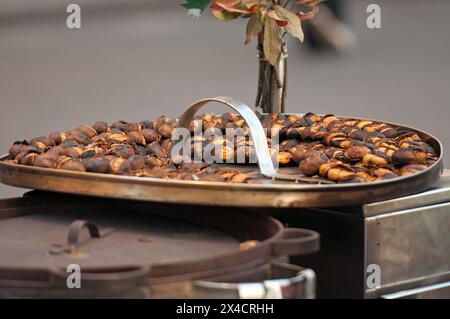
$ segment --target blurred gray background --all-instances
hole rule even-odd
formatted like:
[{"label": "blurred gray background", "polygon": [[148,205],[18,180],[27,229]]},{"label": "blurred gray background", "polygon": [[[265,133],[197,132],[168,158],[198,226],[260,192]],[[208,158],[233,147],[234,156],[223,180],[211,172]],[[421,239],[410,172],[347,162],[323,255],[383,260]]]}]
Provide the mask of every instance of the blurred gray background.
[{"label": "blurred gray background", "polygon": [[[0,149],[6,154],[10,144],[14,141],[101,120],[111,121],[119,119],[134,120],[150,119],[162,114],[177,116],[192,102],[200,98],[217,95],[230,95],[252,105],[255,96],[257,67],[255,45],[243,45],[245,20],[224,23],[213,18],[208,12],[197,21],[186,15],[185,9],[179,6],[180,0],[2,0],[0,6],[0,89],[1,121]],[[292,40],[289,44],[289,81],[287,107],[289,112],[301,112],[332,113],[400,122],[426,130],[440,138],[450,150],[450,38],[450,1],[382,0],[375,1],[347,0],[344,4],[347,21],[358,37],[358,51],[346,56],[311,52]],[[65,8],[70,3],[78,3],[82,9],[82,30],[67,30]],[[366,27],[367,5],[374,2],[382,7],[382,30],[371,30]],[[0,197],[20,195],[24,190],[0,185]],[[450,158],[446,157],[445,164],[450,167]],[[216,108],[217,113],[225,109]]]}]

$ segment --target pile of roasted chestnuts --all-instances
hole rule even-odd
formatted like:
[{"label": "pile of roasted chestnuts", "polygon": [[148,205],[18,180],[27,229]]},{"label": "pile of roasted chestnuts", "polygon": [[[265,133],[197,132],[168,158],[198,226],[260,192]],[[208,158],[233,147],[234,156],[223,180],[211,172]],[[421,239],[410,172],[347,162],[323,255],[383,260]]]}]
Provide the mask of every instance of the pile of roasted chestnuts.
[{"label": "pile of roasted chestnuts", "polygon": [[[279,114],[259,115],[270,145],[273,129],[277,129],[279,137],[278,160],[281,166],[297,167],[298,171],[306,176],[319,176],[334,182],[368,182],[393,178],[408,175],[425,169],[437,160],[437,155],[434,149],[415,132],[399,130],[385,123],[365,120],[344,119],[332,115],[320,116],[313,113],[302,115],[285,115]],[[129,122],[121,120],[109,125],[105,122],[97,122],[92,125],[83,125],[65,132],[54,132],[45,137],[39,137],[16,142],[9,148],[9,158],[4,161],[11,163],[54,169],[145,177],[178,179],[182,180],[248,183],[263,183],[264,179],[258,172],[258,168],[253,165],[251,170],[242,170],[228,166],[210,165],[203,163],[175,163],[170,156],[170,151],[174,142],[171,138],[178,120],[162,116],[153,121]],[[245,121],[237,114],[226,113],[219,116],[212,114],[199,115],[193,120],[189,129],[192,135],[200,125],[202,131],[217,129],[225,134],[226,129],[240,128],[248,132]],[[211,142],[224,144],[222,155],[224,162],[237,153],[226,144],[226,138],[216,138]],[[195,136],[191,141],[193,152],[201,152],[208,138]],[[240,142],[246,146],[245,158],[248,163],[253,151],[251,138],[247,138]]]}]

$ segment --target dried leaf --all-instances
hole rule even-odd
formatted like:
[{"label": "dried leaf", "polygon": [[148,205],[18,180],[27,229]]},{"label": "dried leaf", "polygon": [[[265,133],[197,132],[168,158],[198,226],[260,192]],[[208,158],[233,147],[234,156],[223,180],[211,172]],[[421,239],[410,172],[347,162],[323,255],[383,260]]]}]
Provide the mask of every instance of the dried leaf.
[{"label": "dried leaf", "polygon": [[302,43],[304,39],[304,34],[301,25],[301,21],[299,17],[294,13],[286,9],[281,6],[277,6],[276,5],[275,10],[280,17],[288,21],[288,24],[286,25],[286,29],[290,35],[291,34],[294,37],[298,38]]},{"label": "dried leaf", "polygon": [[233,20],[239,17],[241,15],[236,13],[231,13],[224,10],[219,7],[215,8],[212,5],[211,10],[212,14],[217,18],[223,21],[228,21]]},{"label": "dried leaf", "polygon": [[241,15],[241,13],[229,10],[233,10],[233,7],[241,2],[240,0],[214,0],[211,5],[211,11],[214,16],[219,19],[225,21],[227,21],[235,19]]},{"label": "dried leaf", "polygon": [[228,3],[225,0],[224,2],[220,1],[215,1],[214,4],[218,6],[228,12],[233,13],[248,14],[252,13],[250,10],[241,6],[241,8],[235,6],[238,4],[240,4],[241,1],[232,1]]},{"label": "dried leaf", "polygon": [[255,37],[259,35],[263,28],[263,25],[260,18],[258,14],[253,14],[249,19],[248,24],[247,22],[246,33],[245,44],[249,44]]},{"label": "dried leaf", "polygon": [[267,15],[273,19],[277,22],[278,26],[282,27],[286,27],[288,23],[288,21],[280,16],[275,10],[269,10],[267,14]]},{"label": "dried leaf", "polygon": [[264,33],[264,45],[263,47],[265,56],[269,62],[273,65],[277,65],[280,59],[282,47],[282,40],[281,29],[273,18],[268,17],[265,22]]},{"label": "dried leaf", "polygon": [[300,19],[302,21],[310,20],[310,19],[314,18],[319,11],[319,7],[315,7],[310,10],[310,11],[305,13],[305,12],[300,11],[296,13],[297,15]]}]

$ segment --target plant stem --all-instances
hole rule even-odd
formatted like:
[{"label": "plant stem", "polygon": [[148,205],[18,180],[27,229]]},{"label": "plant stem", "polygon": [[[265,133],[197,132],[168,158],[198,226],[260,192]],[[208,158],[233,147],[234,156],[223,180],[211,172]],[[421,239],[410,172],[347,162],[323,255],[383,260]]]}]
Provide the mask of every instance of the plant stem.
[{"label": "plant stem", "polygon": [[257,97],[256,95],[255,107],[260,108],[266,113],[282,113],[285,109],[286,92],[287,74],[287,53],[286,44],[283,42],[282,53],[279,64],[274,66],[269,63],[265,57],[263,51],[263,41],[264,37],[262,32],[258,38],[258,47],[257,45],[259,63],[258,82]]}]

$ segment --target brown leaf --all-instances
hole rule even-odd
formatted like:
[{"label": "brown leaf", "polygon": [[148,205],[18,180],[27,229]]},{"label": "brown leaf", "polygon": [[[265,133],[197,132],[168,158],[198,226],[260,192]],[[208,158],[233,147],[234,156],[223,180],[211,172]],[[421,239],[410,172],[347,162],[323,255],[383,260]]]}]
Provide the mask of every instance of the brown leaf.
[{"label": "brown leaf", "polygon": [[273,18],[268,17],[265,22],[264,33],[264,45],[263,47],[265,56],[269,62],[273,65],[277,65],[280,59],[282,47],[282,40],[281,29]]},{"label": "brown leaf", "polygon": [[274,10],[269,10],[267,14],[267,15],[273,19],[277,22],[278,26],[282,27],[286,27],[288,23],[288,21],[284,19]]},{"label": "brown leaf", "polygon": [[249,14],[252,12],[246,9],[243,9],[235,7],[237,5],[241,3],[241,1],[231,0],[218,0],[214,2],[214,5],[216,5],[226,11],[232,13]]},{"label": "brown leaf", "polygon": [[286,9],[281,6],[277,6],[276,5],[275,10],[279,16],[283,19],[284,19],[289,22],[286,26],[286,31],[294,37],[298,38],[302,43],[304,39],[304,34],[301,25],[301,21],[299,17],[294,13]]},{"label": "brown leaf", "polygon": [[245,44],[248,44],[262,31],[263,25],[259,16],[259,14],[253,14],[249,19],[248,24],[247,22],[246,33]]},{"label": "brown leaf", "polygon": [[319,11],[319,7],[314,7],[308,12],[304,12],[300,11],[296,13],[297,15],[300,19],[302,21],[310,20],[310,19],[314,18]]},{"label": "brown leaf", "polygon": [[237,12],[235,12],[233,6],[234,6],[240,3],[240,0],[216,0],[212,2],[211,7],[211,11],[214,16],[219,19],[225,21],[227,21],[235,19],[241,15],[241,13]]}]

